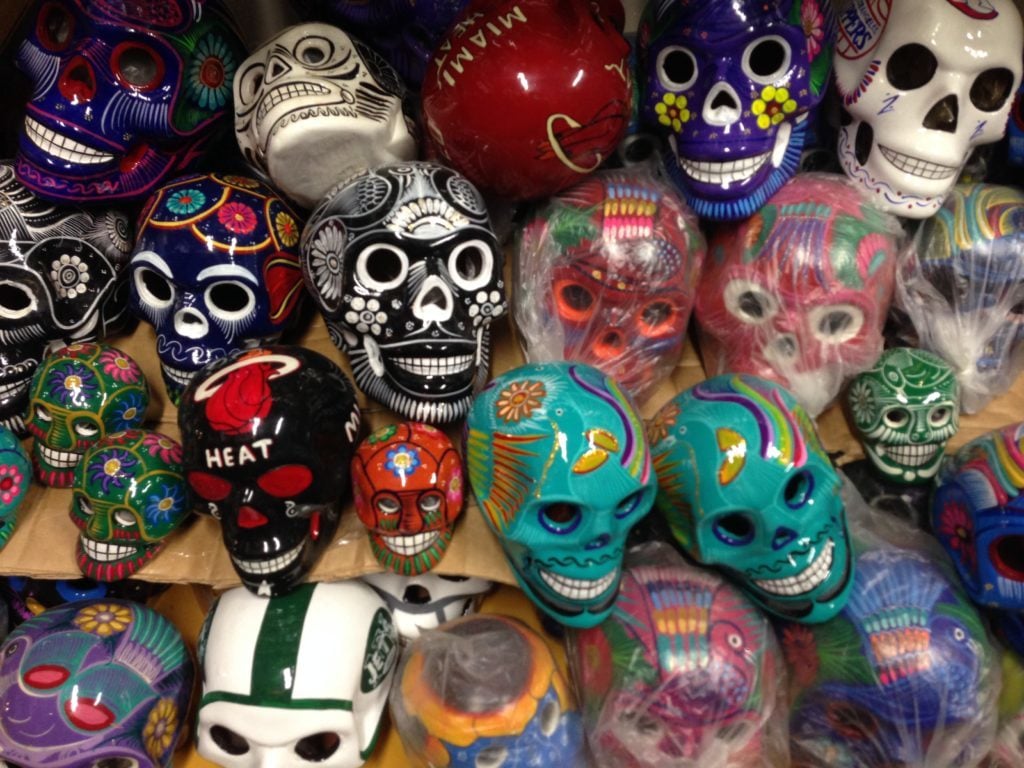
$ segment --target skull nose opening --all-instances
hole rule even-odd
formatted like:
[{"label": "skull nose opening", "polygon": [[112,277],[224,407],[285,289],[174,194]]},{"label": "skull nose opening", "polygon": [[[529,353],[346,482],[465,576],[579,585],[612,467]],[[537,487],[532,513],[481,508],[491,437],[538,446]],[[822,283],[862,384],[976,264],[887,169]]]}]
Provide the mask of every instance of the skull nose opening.
[{"label": "skull nose opening", "polygon": [[403,602],[408,604],[421,605],[428,604],[431,600],[431,596],[429,590],[419,585],[408,585],[403,593]]},{"label": "skull nose opening", "polygon": [[413,315],[425,322],[442,322],[447,320],[452,316],[454,302],[451,292],[445,283],[436,276],[432,275],[425,280],[413,304]]},{"label": "skull nose opening", "polygon": [[279,57],[275,56],[270,61],[267,68],[267,72],[265,78],[265,82],[270,83],[282,77],[291,71],[291,67]]},{"label": "skull nose opening", "polygon": [[603,333],[599,339],[594,345],[593,350],[597,357],[603,359],[611,359],[619,356],[625,347],[626,342],[625,337],[621,330],[617,329],[609,329]]},{"label": "skull nose opening", "polygon": [[257,510],[247,504],[240,507],[237,520],[239,527],[247,529],[251,529],[263,526],[269,522],[268,518]]},{"label": "skull nose opening", "polygon": [[707,124],[721,126],[730,125],[738,121],[741,115],[739,98],[732,86],[724,82],[719,82],[714,85],[709,92],[704,104],[702,115]]},{"label": "skull nose opening", "polygon": [[924,127],[933,130],[955,133],[958,125],[958,100],[956,94],[950,94],[935,104],[926,115],[923,123]]},{"label": "skull nose opening", "polygon": [[782,526],[777,529],[773,536],[772,543],[772,549],[778,550],[786,546],[797,538],[797,533],[793,530],[787,527]]},{"label": "skull nose opening", "polygon": [[793,334],[782,334],[776,338],[771,342],[769,347],[772,358],[784,360],[791,360],[797,356],[799,348],[796,338]]},{"label": "skull nose opening", "polygon": [[603,548],[610,544],[611,538],[609,534],[602,534],[585,545],[585,549],[592,550]]},{"label": "skull nose opening", "polygon": [[198,339],[205,337],[209,329],[208,321],[197,310],[187,307],[179,310],[175,313],[174,320],[174,327],[177,333],[185,338]]},{"label": "skull nose opening", "polygon": [[83,56],[75,56],[64,69],[59,80],[58,87],[61,94],[65,99],[74,104],[89,102],[96,95],[96,81],[94,71],[88,61]]}]

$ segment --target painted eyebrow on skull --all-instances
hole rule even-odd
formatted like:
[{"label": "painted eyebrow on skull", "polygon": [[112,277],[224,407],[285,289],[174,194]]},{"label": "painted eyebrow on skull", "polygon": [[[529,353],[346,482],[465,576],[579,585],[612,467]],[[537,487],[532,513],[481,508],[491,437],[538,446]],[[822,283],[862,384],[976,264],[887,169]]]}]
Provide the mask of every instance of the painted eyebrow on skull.
[{"label": "painted eyebrow on skull", "polygon": [[197,281],[201,281],[212,278],[238,277],[258,286],[259,282],[258,278],[249,270],[237,264],[221,264],[208,267],[200,271],[197,276]]},{"label": "painted eyebrow on skull", "polygon": [[149,267],[153,268],[169,278],[174,274],[163,258],[153,251],[142,251],[132,256],[132,266],[143,264]]}]

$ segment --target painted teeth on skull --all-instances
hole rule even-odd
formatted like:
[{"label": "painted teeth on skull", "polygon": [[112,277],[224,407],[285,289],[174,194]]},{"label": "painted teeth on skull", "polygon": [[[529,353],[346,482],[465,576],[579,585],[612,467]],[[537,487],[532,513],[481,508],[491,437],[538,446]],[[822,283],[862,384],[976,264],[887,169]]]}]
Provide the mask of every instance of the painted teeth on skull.
[{"label": "painted teeth on skull", "polygon": [[305,81],[297,83],[288,83],[274,88],[264,95],[257,110],[256,122],[261,123],[272,109],[281,104],[296,98],[307,98],[326,95],[331,92],[328,88],[320,84],[310,81]]},{"label": "painted teeth on skull", "polygon": [[113,162],[114,156],[91,148],[66,136],[45,127],[29,117],[25,117],[25,124],[26,133],[30,140],[44,152],[63,161],[85,165],[95,165]]},{"label": "painted teeth on skull", "polygon": [[432,546],[441,534],[440,530],[424,533],[405,536],[381,536],[381,540],[387,548],[401,555],[409,556],[417,554]]},{"label": "painted teeth on skull", "polygon": [[349,360],[357,384],[369,398],[385,404],[394,411],[404,417],[430,424],[446,424],[461,418],[468,412],[472,399],[471,393],[452,402],[426,402],[397,391],[383,378],[374,373],[365,350],[361,346],[348,349]]},{"label": "painted teeth on skull", "polygon": [[1024,602],[1024,582],[1000,576],[996,576],[996,586],[999,593],[1000,597],[1011,600],[1017,603]]},{"label": "painted teeth on skull", "polygon": [[273,574],[284,570],[297,560],[305,545],[304,541],[294,548],[272,558],[261,560],[243,560],[232,555],[231,559],[239,569],[249,574],[263,576]]},{"label": "painted teeth on skull", "polygon": [[83,549],[88,556],[94,560],[105,562],[120,560],[136,556],[148,548],[144,546],[133,546],[121,545],[92,539],[82,535],[79,539]]},{"label": "painted teeth on skull", "polygon": [[612,585],[616,583],[620,570],[616,568],[606,575],[597,579],[581,579],[571,578],[542,569],[538,569],[539,574],[547,585],[558,594],[570,600],[591,600],[607,592]]},{"label": "painted teeth on skull", "polygon": [[52,467],[60,469],[73,468],[77,466],[82,456],[81,453],[70,452],[50,448],[41,442],[37,442],[36,444],[43,460]]},{"label": "painted teeth on skull", "polygon": [[822,550],[804,570],[793,576],[780,579],[754,580],[754,584],[761,589],[769,593],[788,596],[794,596],[804,594],[818,587],[827,578],[831,571],[835,544],[833,540],[829,539]]},{"label": "painted teeth on skull", "polygon": [[904,445],[878,444],[877,449],[878,453],[883,456],[887,455],[893,457],[897,462],[909,466],[920,466],[926,464],[934,458],[942,446],[938,444]]}]

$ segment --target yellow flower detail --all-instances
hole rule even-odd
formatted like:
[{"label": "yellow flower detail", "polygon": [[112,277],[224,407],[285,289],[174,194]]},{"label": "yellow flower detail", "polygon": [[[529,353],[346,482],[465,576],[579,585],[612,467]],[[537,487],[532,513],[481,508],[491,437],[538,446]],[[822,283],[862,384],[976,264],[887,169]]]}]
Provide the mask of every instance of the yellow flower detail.
[{"label": "yellow flower detail", "polygon": [[690,120],[691,114],[687,108],[688,102],[685,95],[668,93],[663,96],[663,100],[655,105],[655,111],[658,115],[659,124],[672,127],[675,132],[680,132],[683,124]]},{"label": "yellow flower detail", "polygon": [[279,236],[283,245],[290,247],[296,245],[299,239],[299,228],[293,217],[284,212],[279,212],[275,218],[275,225]]},{"label": "yellow flower detail", "polygon": [[795,100],[791,99],[788,89],[783,87],[777,88],[770,85],[763,88],[759,98],[754,101],[751,107],[751,113],[757,117],[757,125],[762,129],[767,129],[782,122],[787,114],[794,112],[798,106]]},{"label": "yellow flower detail", "polygon": [[529,418],[534,410],[540,407],[547,393],[542,381],[527,381],[523,382],[513,381],[508,389],[502,391],[496,403],[497,411],[497,416],[507,423],[519,421],[523,418]]},{"label": "yellow flower detail", "polygon": [[127,606],[102,603],[96,603],[84,607],[80,610],[73,621],[74,625],[83,631],[105,637],[125,631],[132,622],[132,612]]},{"label": "yellow flower detail", "polygon": [[178,712],[173,699],[165,698],[158,701],[150,712],[142,734],[147,753],[155,760],[159,760],[164,753],[173,743],[178,729]]}]

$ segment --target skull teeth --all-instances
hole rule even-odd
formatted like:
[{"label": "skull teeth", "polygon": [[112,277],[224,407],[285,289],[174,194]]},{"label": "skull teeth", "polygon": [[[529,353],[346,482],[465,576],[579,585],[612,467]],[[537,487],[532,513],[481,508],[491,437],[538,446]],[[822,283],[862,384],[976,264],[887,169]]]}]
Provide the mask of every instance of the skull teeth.
[{"label": "skull teeth", "polygon": [[769,159],[771,152],[766,152],[759,155],[722,162],[698,161],[678,156],[678,165],[689,176],[699,182],[709,184],[719,184],[745,181],[752,177]]},{"label": "skull teeth", "polygon": [[928,463],[935,457],[939,450],[940,446],[935,444],[911,445],[888,445],[878,444],[878,454],[889,456],[901,464],[907,466],[920,466]]},{"label": "skull teeth", "polygon": [[65,161],[82,165],[102,164],[114,161],[114,156],[89,147],[43,126],[32,118],[26,117],[25,122],[26,135],[40,149],[50,155]]},{"label": "skull teeth", "polygon": [[437,531],[404,536],[381,536],[380,539],[389,550],[404,556],[413,556],[427,549],[436,541],[441,533]]},{"label": "skull teeth", "polygon": [[419,377],[434,376],[444,376],[462,373],[470,369],[474,365],[475,355],[459,355],[455,356],[437,358],[419,357],[396,357],[391,360],[396,366],[409,373]]},{"label": "skull teeth", "polygon": [[997,576],[997,589],[1000,596],[1005,599],[1011,599],[1016,602],[1024,601],[1024,584],[1023,582],[1001,576]]},{"label": "skull teeth", "polygon": [[330,93],[329,89],[319,84],[311,82],[299,82],[278,86],[264,95],[257,112],[256,122],[262,122],[269,112],[277,106],[287,101],[298,98],[305,98],[326,95]]},{"label": "skull teeth", "polygon": [[295,548],[273,558],[260,560],[242,560],[232,555],[231,558],[236,567],[247,574],[264,576],[276,573],[290,566],[299,556],[305,543],[301,543]]},{"label": "skull teeth", "polygon": [[575,579],[541,569],[539,571],[541,578],[553,591],[566,598],[577,601],[594,599],[606,592],[615,584],[620,570],[616,568],[608,574],[598,579]]},{"label": "skull teeth", "polygon": [[829,539],[818,556],[802,571],[794,576],[778,579],[754,580],[755,585],[764,591],[774,594],[786,596],[793,596],[806,593],[818,587],[828,576],[831,570],[835,545],[833,539]]},{"label": "skull teeth", "polygon": [[59,468],[73,468],[77,466],[81,458],[81,454],[70,452],[52,449],[41,443],[37,443],[41,456],[46,463],[52,467]]},{"label": "skull teeth", "polygon": [[187,387],[196,373],[196,371],[187,371],[170,367],[161,363],[162,371],[166,377],[182,387]]},{"label": "skull teeth", "polygon": [[18,381],[14,381],[0,384],[0,398],[5,399],[9,399],[26,391],[31,381],[30,377]]},{"label": "skull teeth", "polygon": [[104,562],[111,562],[138,555],[138,548],[90,539],[83,535],[80,540],[87,556],[92,560]]},{"label": "skull teeth", "polygon": [[925,179],[942,179],[951,177],[959,171],[959,166],[950,166],[934,163],[927,160],[898,152],[879,144],[879,149],[888,162],[902,172]]}]

